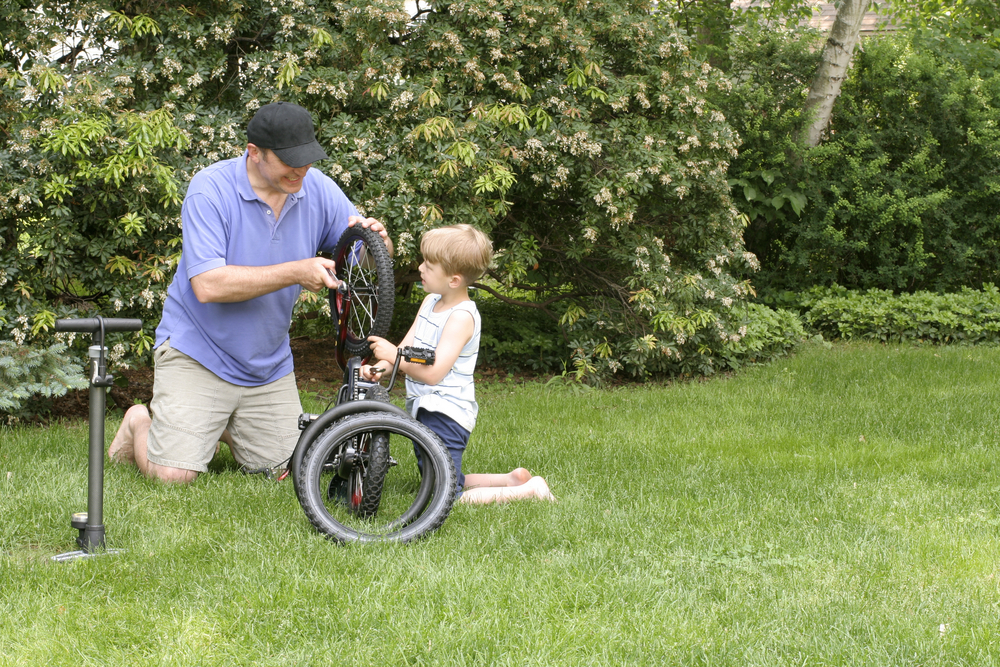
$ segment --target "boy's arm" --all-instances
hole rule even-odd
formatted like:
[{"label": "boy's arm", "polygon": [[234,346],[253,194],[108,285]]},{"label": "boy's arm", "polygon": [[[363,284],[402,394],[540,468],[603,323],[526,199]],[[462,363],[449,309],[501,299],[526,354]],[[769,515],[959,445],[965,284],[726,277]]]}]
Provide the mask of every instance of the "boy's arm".
[{"label": "boy's arm", "polygon": [[[373,365],[377,364],[384,370],[391,369],[396,360],[397,350],[398,348],[387,340],[377,336],[369,336],[368,340],[371,344],[372,353],[375,360]],[[400,343],[398,347],[404,347],[412,344],[415,335],[415,331],[417,320],[415,319],[409,330]],[[425,302],[430,296],[425,297]]]}]

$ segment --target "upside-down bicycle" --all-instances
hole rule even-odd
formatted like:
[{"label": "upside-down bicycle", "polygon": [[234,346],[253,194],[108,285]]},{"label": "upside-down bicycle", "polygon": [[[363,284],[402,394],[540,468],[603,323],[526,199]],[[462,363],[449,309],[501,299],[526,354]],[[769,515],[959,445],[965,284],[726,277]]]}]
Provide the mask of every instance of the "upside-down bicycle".
[{"label": "upside-down bicycle", "polygon": [[413,541],[441,527],[454,502],[456,481],[452,461],[443,444],[432,431],[389,401],[389,391],[394,383],[401,357],[419,363],[433,363],[433,351],[406,348],[399,350],[388,388],[361,378],[361,366],[370,355],[369,335],[386,336],[391,321],[394,289],[391,258],[379,234],[359,225],[347,229],[334,252],[338,287],[330,290],[331,313],[337,328],[337,361],[346,373],[334,406],[321,414],[304,414],[299,418],[300,436],[289,464],[296,495],[309,521],[320,533],[340,542]]}]

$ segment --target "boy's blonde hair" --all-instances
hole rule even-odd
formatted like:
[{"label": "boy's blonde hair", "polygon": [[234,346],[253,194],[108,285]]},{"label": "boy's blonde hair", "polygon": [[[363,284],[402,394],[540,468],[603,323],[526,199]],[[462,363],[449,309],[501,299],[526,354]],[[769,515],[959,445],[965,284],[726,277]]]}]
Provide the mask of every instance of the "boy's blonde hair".
[{"label": "boy's blonde hair", "polygon": [[483,232],[468,224],[459,224],[434,229],[425,233],[421,240],[421,253],[426,261],[440,265],[448,275],[462,275],[468,286],[484,274],[492,261],[493,253],[491,241]]}]

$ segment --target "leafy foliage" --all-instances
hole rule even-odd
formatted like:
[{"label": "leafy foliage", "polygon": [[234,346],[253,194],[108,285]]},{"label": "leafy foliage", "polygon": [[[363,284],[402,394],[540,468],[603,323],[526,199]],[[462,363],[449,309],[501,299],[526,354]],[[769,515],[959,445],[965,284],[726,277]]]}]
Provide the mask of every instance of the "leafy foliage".
[{"label": "leafy foliage", "polygon": [[889,0],[894,20],[908,27],[912,33],[915,41],[923,48],[945,54],[970,69],[975,69],[987,75],[1000,67],[1000,6],[993,0]]},{"label": "leafy foliage", "polygon": [[[748,247],[759,255],[765,268],[758,280],[768,291],[837,283],[850,288],[904,290],[955,290],[962,286],[998,280],[1000,261],[1000,181],[997,174],[1000,163],[1000,78],[995,71],[985,75],[903,36],[870,39],[855,57],[855,67],[839,98],[827,142],[806,153],[786,139],[801,120],[797,111],[811,58],[805,42],[758,34],[758,41],[743,42],[753,66],[729,103],[730,118],[746,140],[744,151],[732,170],[738,205],[753,220],[746,234]],[[770,77],[777,81],[767,86],[756,85]]]},{"label": "leafy foliage", "polygon": [[0,412],[8,422],[33,415],[32,399],[37,396],[49,398],[64,395],[69,390],[86,388],[89,382],[81,375],[79,362],[65,354],[66,346],[62,344],[55,344],[43,349],[17,345],[11,340],[0,341]]},{"label": "leafy foliage", "polygon": [[863,292],[852,292],[838,286],[810,291],[801,301],[807,323],[827,336],[848,339],[866,339],[888,342],[922,341],[937,343],[1000,343],[1000,292],[994,284],[986,284],[981,291],[964,287],[959,293],[941,294],[921,291],[897,296],[890,291],[873,289]]},{"label": "leafy foliage", "polygon": [[659,3],[658,10],[668,15],[678,27],[696,38],[693,46],[697,54],[728,72],[739,67],[739,61],[733,58],[734,52],[733,47],[742,33],[763,29],[772,30],[776,27],[786,30],[806,29],[806,23],[815,9],[814,3],[809,0],[771,0],[767,2],[735,3],[728,0],[671,0]]},{"label": "leafy foliage", "polygon": [[[805,340],[807,336],[801,321],[794,312],[781,309],[775,310],[763,304],[743,303],[733,308],[734,323],[738,325],[736,333],[725,339],[722,348],[711,363],[706,362],[707,355],[679,355],[672,359],[664,360],[658,349],[647,341],[639,341],[629,352],[625,362],[639,366],[656,366],[666,374],[687,376],[712,374],[718,370],[734,370],[749,363],[764,362],[783,355]],[[571,342],[572,356],[563,374],[573,381],[598,384],[614,370],[607,337],[600,341],[582,338],[584,334],[578,331],[574,332],[578,337]],[[709,343],[701,332],[695,331],[689,344],[707,349]],[[720,330],[717,335],[721,338],[726,335]]]},{"label": "leafy foliage", "polygon": [[784,355],[808,338],[801,319],[795,311],[783,309],[773,309],[760,303],[749,303],[742,307],[745,311],[743,315],[747,333],[740,339],[730,343],[723,355],[729,368],[736,369],[747,363],[764,362]]},{"label": "leafy foliage", "polygon": [[205,165],[243,150],[242,128],[259,105],[282,98],[313,110],[321,142],[333,159],[322,166],[366,214],[383,219],[396,242],[400,278],[413,272],[421,233],[436,225],[467,221],[492,234],[499,255],[488,286],[500,293],[531,294],[520,303],[561,321],[587,353],[607,359],[607,369],[639,375],[667,370],[684,358],[694,367],[712,369],[725,345],[741,335],[732,308],[752,294],[749,282],[732,274],[752,270],[757,260],[742,248],[742,223],[731,201],[725,175],[739,139],[705,96],[731,86],[721,72],[692,55],[688,39],[646,1],[612,0],[575,4],[546,0],[529,6],[510,0],[467,0],[420,10],[416,21],[397,0],[313,4],[297,0],[205,0],[176,5],[150,0],[69,3],[45,0],[40,11],[3,4],[4,50],[0,144],[0,200],[4,205],[0,279],[12,283],[4,307],[31,322],[32,336],[45,332],[51,319],[96,308],[145,319],[147,332],[130,339],[131,353],[144,353],[179,252],[179,204],[188,178]]},{"label": "leafy foliage", "polygon": [[556,321],[537,310],[530,310],[504,303],[483,294],[475,299],[482,319],[482,330],[480,346],[479,365],[512,370],[525,370],[537,372],[557,372],[569,355],[565,339]]}]

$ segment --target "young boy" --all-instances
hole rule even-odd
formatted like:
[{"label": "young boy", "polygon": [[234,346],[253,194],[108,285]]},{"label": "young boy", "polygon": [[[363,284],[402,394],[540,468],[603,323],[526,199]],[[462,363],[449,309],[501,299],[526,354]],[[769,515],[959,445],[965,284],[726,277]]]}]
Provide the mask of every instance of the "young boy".
[{"label": "young boy", "polygon": [[[416,319],[399,345],[435,349],[435,363],[430,366],[400,360],[400,368],[406,375],[407,411],[437,434],[448,449],[454,463],[461,502],[480,504],[525,498],[554,499],[544,479],[530,474],[525,468],[518,468],[507,474],[462,474],[461,459],[477,417],[473,374],[479,349],[481,322],[475,303],[468,296],[468,286],[485,272],[492,259],[492,246],[485,234],[466,223],[430,230],[421,239],[421,250],[424,260],[419,268],[424,290],[429,293],[421,305]],[[396,361],[397,347],[385,339],[371,336],[373,354],[383,369]],[[365,365],[362,372],[368,380],[376,378],[381,371]]]}]

